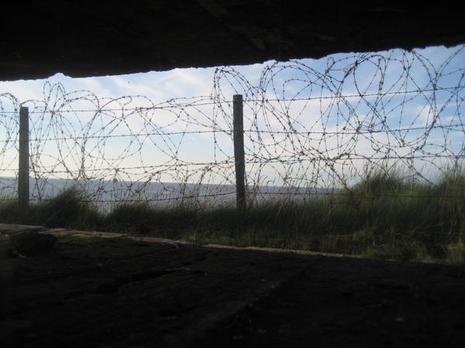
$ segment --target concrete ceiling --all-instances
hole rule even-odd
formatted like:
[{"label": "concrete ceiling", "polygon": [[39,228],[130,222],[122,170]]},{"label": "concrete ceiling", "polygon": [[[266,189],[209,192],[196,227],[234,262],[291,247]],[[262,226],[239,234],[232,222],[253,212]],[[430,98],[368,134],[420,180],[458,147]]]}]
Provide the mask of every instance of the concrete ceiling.
[{"label": "concrete ceiling", "polygon": [[19,0],[3,6],[0,22],[0,80],[44,78],[58,72],[74,77],[119,74],[171,69],[177,67],[196,67],[256,63],[271,59],[284,60],[291,58],[321,57],[335,52],[374,51],[392,48],[411,48],[435,45],[453,45],[465,42],[465,28],[462,9],[452,3],[416,6],[411,2],[387,2],[383,5],[361,2],[274,0],[192,0],[178,1],[134,0],[116,1],[78,0],[47,0],[28,2]]}]

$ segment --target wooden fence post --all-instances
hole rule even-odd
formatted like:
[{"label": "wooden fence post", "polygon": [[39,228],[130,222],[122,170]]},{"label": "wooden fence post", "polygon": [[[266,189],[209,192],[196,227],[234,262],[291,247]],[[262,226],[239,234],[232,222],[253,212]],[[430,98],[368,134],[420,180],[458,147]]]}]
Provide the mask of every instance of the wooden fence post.
[{"label": "wooden fence post", "polygon": [[245,173],[244,139],[243,122],[243,100],[242,95],[233,95],[233,125],[234,147],[236,182],[236,205],[238,209],[244,210],[246,207]]},{"label": "wooden fence post", "polygon": [[29,112],[27,107],[21,106],[20,110],[19,129],[19,158],[18,181],[18,202],[20,214],[24,217],[29,208]]}]

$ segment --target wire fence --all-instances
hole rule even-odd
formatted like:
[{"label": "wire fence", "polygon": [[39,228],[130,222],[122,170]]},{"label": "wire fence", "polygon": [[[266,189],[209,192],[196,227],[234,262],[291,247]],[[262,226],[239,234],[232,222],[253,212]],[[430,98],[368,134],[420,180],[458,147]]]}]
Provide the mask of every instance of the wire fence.
[{"label": "wire fence", "polygon": [[244,99],[244,143],[247,193],[249,199],[256,202],[278,198],[301,199],[338,192],[355,184],[369,172],[395,170],[410,182],[433,182],[447,171],[461,167],[465,152],[464,102],[465,74],[465,46],[459,46],[440,54],[426,57],[415,51],[409,52],[398,50],[349,56],[332,56],[309,65],[301,61],[277,62],[266,65],[257,78],[249,80],[245,74],[230,66],[215,69],[211,95],[156,102],[145,96],[124,96],[117,98],[103,98],[89,91],[68,91],[60,84],[44,84],[42,99],[21,101],[11,94],[0,94],[0,192],[3,199],[12,199],[16,194],[18,165],[18,148],[19,106],[29,107],[31,200],[45,200],[73,184],[87,192],[90,200],[105,205],[126,201],[148,201],[170,204],[177,202],[205,205],[229,202],[235,198],[235,181],[232,95],[241,94]]}]

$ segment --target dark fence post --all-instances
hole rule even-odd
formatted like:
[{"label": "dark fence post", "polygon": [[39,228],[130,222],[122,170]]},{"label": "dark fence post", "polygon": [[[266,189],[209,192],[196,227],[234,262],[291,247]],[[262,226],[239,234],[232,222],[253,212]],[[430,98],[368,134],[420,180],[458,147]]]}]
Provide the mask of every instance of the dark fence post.
[{"label": "dark fence post", "polygon": [[243,210],[246,208],[245,172],[244,143],[243,118],[243,100],[242,95],[233,95],[233,124],[234,146],[236,181],[236,200],[237,208]]},{"label": "dark fence post", "polygon": [[19,159],[18,182],[18,202],[20,213],[23,217],[26,214],[29,208],[29,112],[27,107],[21,106],[20,110],[19,129]]}]

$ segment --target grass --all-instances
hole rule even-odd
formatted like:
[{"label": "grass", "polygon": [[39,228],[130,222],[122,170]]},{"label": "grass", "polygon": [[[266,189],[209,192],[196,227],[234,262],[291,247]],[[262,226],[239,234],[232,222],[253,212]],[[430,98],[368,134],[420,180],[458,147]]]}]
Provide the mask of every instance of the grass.
[{"label": "grass", "polygon": [[232,205],[203,210],[187,206],[171,207],[157,207],[146,202],[122,203],[106,214],[99,213],[97,209],[85,200],[84,194],[72,188],[46,202],[32,205],[28,216],[22,219],[16,208],[16,202],[5,202],[0,205],[0,221],[38,224],[53,227],[67,227],[153,235],[168,238],[185,239],[197,243],[217,243],[241,246],[262,246],[354,254],[383,259],[410,260],[436,259],[459,263],[465,263],[465,174],[461,171],[450,172],[434,184],[407,183],[396,173],[386,171],[371,174],[345,192],[300,202],[281,201],[264,203],[239,212]]},{"label": "grass", "polygon": [[5,201],[0,204],[0,221],[7,223],[37,224],[49,227],[89,228],[99,228],[103,227],[104,217],[86,198],[84,193],[74,188],[71,188],[66,190],[49,200],[40,202],[35,204],[32,204],[27,212],[22,212],[18,210],[18,204],[16,200]]}]

